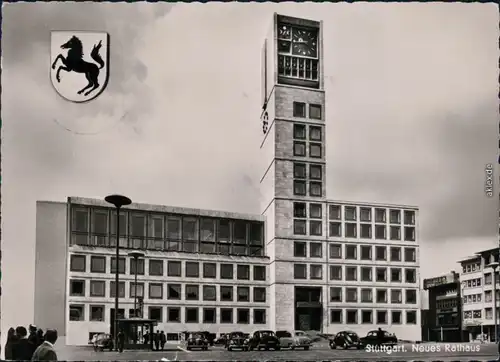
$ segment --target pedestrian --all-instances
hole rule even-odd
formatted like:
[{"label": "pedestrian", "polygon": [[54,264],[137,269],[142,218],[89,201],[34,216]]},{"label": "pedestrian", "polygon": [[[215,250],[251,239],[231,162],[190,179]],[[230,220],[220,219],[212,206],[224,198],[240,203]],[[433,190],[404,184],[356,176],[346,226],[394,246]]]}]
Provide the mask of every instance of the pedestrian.
[{"label": "pedestrian", "polygon": [[143,336],[144,342],[144,344],[148,345],[149,343],[148,344],[149,340],[149,333],[146,331]]},{"label": "pedestrian", "polygon": [[125,333],[124,335],[123,329],[121,329],[118,334],[118,349],[120,353],[122,353],[124,349],[125,337]]},{"label": "pedestrian", "polygon": [[13,360],[13,346],[17,343],[18,339],[18,338],[15,332],[15,329],[11,327],[8,331],[6,344],[5,347],[5,359],[8,360]]},{"label": "pedestrian", "polygon": [[28,340],[27,329],[23,326],[18,326],[15,332],[18,337],[18,341],[14,344],[13,349],[13,360],[22,361],[30,361],[32,357],[35,350],[35,346]]},{"label": "pedestrian", "polygon": [[163,352],[166,342],[166,336],[164,332],[165,331],[161,331],[160,335],[160,339],[161,349]]},{"label": "pedestrian", "polygon": [[37,338],[36,339],[36,347],[40,346],[44,341],[44,333],[42,329],[38,329],[36,333]]},{"label": "pedestrian", "polygon": [[159,351],[160,337],[160,333],[158,330],[154,335],[154,340],[155,350],[158,351]]},{"label": "pedestrian", "polygon": [[37,327],[34,325],[29,324],[29,333],[28,340],[36,347],[34,348],[38,347],[37,340]]},{"label": "pedestrian", "polygon": [[379,327],[377,331],[377,343],[378,345],[382,345],[383,343],[384,335],[384,331]]},{"label": "pedestrian", "polygon": [[56,330],[48,329],[43,337],[44,341],[39,345],[33,354],[31,361],[57,361],[57,355],[55,351],[54,346],[58,338],[58,334]]}]

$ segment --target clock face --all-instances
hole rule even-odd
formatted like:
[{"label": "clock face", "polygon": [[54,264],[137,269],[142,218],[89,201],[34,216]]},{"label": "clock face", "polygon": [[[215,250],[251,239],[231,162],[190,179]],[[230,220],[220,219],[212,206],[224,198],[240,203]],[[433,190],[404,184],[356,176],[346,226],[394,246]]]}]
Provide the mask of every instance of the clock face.
[{"label": "clock face", "polygon": [[296,29],[292,29],[292,54],[305,56],[312,57],[317,57],[317,46],[318,42],[317,35],[317,31],[315,30]]}]

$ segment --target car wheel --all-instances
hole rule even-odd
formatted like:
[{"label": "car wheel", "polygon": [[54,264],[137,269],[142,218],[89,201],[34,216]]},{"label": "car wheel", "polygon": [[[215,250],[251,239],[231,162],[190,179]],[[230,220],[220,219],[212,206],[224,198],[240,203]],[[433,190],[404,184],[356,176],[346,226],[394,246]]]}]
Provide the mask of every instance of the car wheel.
[{"label": "car wheel", "polygon": [[280,351],[281,347],[280,346],[276,346],[275,349],[275,351]]},{"label": "car wheel", "polygon": [[293,345],[291,345],[290,348],[291,350],[295,350],[295,346]]},{"label": "car wheel", "polygon": [[310,347],[309,346],[305,346],[304,349],[305,351],[306,349],[306,351],[310,349]]},{"label": "car wheel", "polygon": [[343,349],[347,350],[348,348],[347,344],[345,342],[342,347]]},{"label": "car wheel", "polygon": [[330,348],[332,349],[336,349],[336,345],[332,344],[330,344]]},{"label": "car wheel", "polygon": [[227,348],[228,351],[232,351],[232,348],[230,347]]}]

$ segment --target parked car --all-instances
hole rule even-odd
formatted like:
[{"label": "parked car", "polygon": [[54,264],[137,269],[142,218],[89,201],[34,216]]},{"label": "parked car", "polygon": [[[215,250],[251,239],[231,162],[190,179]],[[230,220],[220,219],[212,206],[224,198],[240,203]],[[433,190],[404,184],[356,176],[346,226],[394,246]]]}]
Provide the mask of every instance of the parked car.
[{"label": "parked car", "polygon": [[277,351],[281,350],[279,339],[273,331],[267,330],[260,330],[255,332],[249,340],[248,344],[249,346],[249,350],[257,349],[258,350],[264,349],[267,350],[273,349]]},{"label": "parked car", "polygon": [[249,350],[249,340],[245,333],[241,332],[233,332],[228,335],[226,347],[228,351],[231,351],[235,349],[239,349],[245,351]]},{"label": "parked car", "polygon": [[221,334],[219,338],[215,339],[214,344],[217,345],[224,345],[225,348],[227,345],[228,338],[228,334],[224,333],[222,334]]},{"label": "parked car", "polygon": [[362,344],[365,346],[370,345],[394,345],[398,343],[398,340],[395,334],[392,334],[386,331],[382,330],[381,331],[381,338],[378,337],[379,331],[377,330],[373,330],[369,332],[368,332],[367,336],[360,339]]},{"label": "parked car", "polygon": [[196,332],[190,334],[187,340],[186,349],[189,350],[195,349],[208,350],[209,343],[208,339],[204,336],[203,332]]},{"label": "parked car", "polygon": [[291,332],[282,330],[283,331],[276,331],[276,335],[279,339],[281,348],[288,348],[292,349],[298,348],[302,348],[305,350],[309,350],[312,342],[308,335],[302,331],[296,331],[292,333]]},{"label": "parked car", "polygon": [[363,349],[364,347],[359,336],[355,332],[349,331],[342,331],[337,333],[333,338],[329,339],[329,344],[331,349],[341,348],[345,349],[349,349],[353,348],[358,349]]},{"label": "parked car", "polygon": [[107,350],[112,351],[114,347],[114,342],[112,337],[110,334],[106,334],[102,333],[104,334],[99,334],[94,337],[93,340],[93,346],[95,351],[102,351]]}]

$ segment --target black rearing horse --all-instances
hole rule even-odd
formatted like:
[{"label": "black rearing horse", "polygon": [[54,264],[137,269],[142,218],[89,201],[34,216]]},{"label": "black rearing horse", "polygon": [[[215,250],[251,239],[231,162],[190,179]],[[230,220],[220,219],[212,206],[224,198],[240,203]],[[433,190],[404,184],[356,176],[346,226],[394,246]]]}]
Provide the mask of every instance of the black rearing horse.
[{"label": "black rearing horse", "polygon": [[[85,87],[76,93],[80,94],[84,92],[84,96],[88,95],[99,87],[98,78],[100,71],[104,66],[105,64],[99,53],[100,48],[103,46],[101,41],[96,45],[93,48],[90,55],[95,62],[99,64],[99,68],[96,64],[83,60],[83,48],[81,40],[75,36],[72,36],[70,40],[61,46],[62,49],[69,49],[66,59],[61,53],[57,56],[52,65],[52,69],[56,69],[57,60],[61,60],[63,64],[57,69],[56,76],[57,81],[60,82],[60,71],[84,73],[88,83]],[[92,88],[86,92],[85,91],[90,88]]]}]

